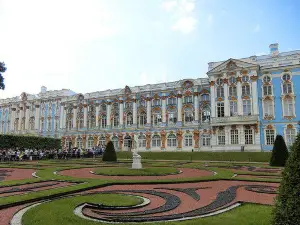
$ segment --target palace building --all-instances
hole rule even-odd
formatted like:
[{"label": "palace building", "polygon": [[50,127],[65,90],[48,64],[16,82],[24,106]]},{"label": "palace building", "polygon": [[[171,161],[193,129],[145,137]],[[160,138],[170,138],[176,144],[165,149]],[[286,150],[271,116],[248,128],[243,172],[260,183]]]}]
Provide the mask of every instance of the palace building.
[{"label": "palace building", "polygon": [[57,91],[48,91],[44,86],[37,95],[22,93],[20,97],[9,98],[0,100],[0,130],[2,134],[31,134],[61,138],[63,146],[67,147],[90,148],[97,145],[105,145],[110,139],[118,151],[129,151],[133,145],[140,151],[254,151],[271,150],[276,134],[282,134],[289,146],[293,143],[298,130],[300,118],[300,91],[296,89],[300,82],[300,51],[295,51],[279,53],[277,44],[271,44],[269,55],[255,56],[239,59],[230,59],[220,62],[210,62],[206,78],[180,80],[175,82],[163,83],[140,86],[82,94],[65,89]]}]

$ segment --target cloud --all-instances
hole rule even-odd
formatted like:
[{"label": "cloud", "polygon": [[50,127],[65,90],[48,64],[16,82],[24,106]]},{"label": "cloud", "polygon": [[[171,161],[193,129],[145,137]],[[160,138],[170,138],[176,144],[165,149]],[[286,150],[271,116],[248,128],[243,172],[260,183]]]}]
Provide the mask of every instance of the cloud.
[{"label": "cloud", "polygon": [[197,20],[194,15],[195,5],[195,0],[166,0],[161,5],[163,9],[171,15],[171,19],[172,23],[171,28],[172,30],[181,32],[186,34],[191,32],[196,29]]},{"label": "cloud", "polygon": [[256,33],[260,31],[260,29],[261,29],[259,24],[257,24],[253,30],[254,33]]}]

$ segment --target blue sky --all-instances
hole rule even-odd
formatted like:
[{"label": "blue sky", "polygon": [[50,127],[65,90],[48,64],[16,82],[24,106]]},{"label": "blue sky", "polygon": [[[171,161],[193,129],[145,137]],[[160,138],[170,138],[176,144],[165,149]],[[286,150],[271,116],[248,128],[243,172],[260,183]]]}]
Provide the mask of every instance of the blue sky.
[{"label": "blue sky", "polygon": [[46,86],[48,90],[69,89],[79,93],[83,93],[129,86],[144,85],[150,83],[165,82],[188,78],[205,77],[209,62],[269,53],[268,44],[278,42],[280,52],[300,49],[300,31],[299,27],[300,19],[300,1],[280,0],[204,0],[54,0],[0,0],[0,21],[1,25],[0,40],[0,61],[4,61],[8,68],[5,74],[6,90],[0,93],[1,98],[20,95],[24,91],[30,93],[38,93],[42,85]]}]

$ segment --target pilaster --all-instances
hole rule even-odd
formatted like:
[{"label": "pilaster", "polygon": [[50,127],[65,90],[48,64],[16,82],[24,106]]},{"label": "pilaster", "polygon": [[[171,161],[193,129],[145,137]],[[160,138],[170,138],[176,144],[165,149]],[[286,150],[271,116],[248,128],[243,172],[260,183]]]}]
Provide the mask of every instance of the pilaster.
[{"label": "pilaster", "polygon": [[77,127],[77,106],[75,103],[73,106],[73,129],[76,129]]},{"label": "pilaster", "polygon": [[37,102],[35,105],[36,110],[35,111],[35,130],[38,131],[39,131],[40,127],[40,106]]},{"label": "pilaster", "polygon": [[215,95],[215,83],[216,82],[212,81],[210,83],[210,92],[211,108],[211,117],[216,117],[216,110]]}]

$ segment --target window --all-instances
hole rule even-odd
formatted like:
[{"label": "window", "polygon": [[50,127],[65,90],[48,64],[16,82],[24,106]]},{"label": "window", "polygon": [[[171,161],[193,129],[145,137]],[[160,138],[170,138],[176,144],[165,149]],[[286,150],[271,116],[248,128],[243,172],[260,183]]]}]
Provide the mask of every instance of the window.
[{"label": "window", "polygon": [[152,147],[160,147],[161,145],[161,139],[159,135],[154,135],[152,138]]},{"label": "window", "polygon": [[192,122],[193,120],[193,112],[189,109],[187,109],[184,113],[184,121],[187,122]]},{"label": "window", "polygon": [[288,146],[290,146],[295,142],[296,136],[296,130],[294,129],[289,128],[287,129],[286,130],[286,142]]},{"label": "window", "polygon": [[217,87],[217,97],[224,97],[224,88],[222,87]]},{"label": "window", "polygon": [[131,112],[129,112],[128,114],[127,112],[126,118],[126,122],[127,126],[131,126],[133,123],[133,117]]},{"label": "window", "polygon": [[187,147],[191,147],[192,145],[192,135],[191,134],[187,134],[186,136],[185,134],[185,146]]},{"label": "window", "polygon": [[67,120],[67,124],[66,125],[68,130],[71,130],[72,128],[72,118],[68,118]]},{"label": "window", "polygon": [[251,129],[246,129],[244,130],[245,140],[245,144],[253,144],[253,130]]},{"label": "window", "polygon": [[105,146],[106,145],[106,141],[104,136],[101,136],[99,140],[99,145],[101,146]]},{"label": "window", "polygon": [[217,116],[220,117],[224,117],[224,103],[222,102],[218,102],[217,105]]},{"label": "window", "polygon": [[233,129],[232,131],[231,129],[231,144],[239,144],[239,139],[238,130],[237,129]]},{"label": "window", "polygon": [[81,116],[78,120],[78,128],[83,128],[84,124],[84,118],[82,117]]},{"label": "window", "polygon": [[176,98],[168,98],[168,105],[176,105]]},{"label": "window", "polygon": [[124,139],[124,147],[127,148],[131,148],[131,145],[132,141],[130,136],[126,136]]},{"label": "window", "polygon": [[242,93],[243,97],[245,95],[250,95],[250,85],[243,85],[242,88]]},{"label": "window", "polygon": [[158,125],[162,122],[162,118],[161,114],[154,114],[153,117],[153,123],[154,125]]},{"label": "window", "polygon": [[192,103],[193,101],[193,100],[192,96],[185,96],[184,99],[184,103]]},{"label": "window", "polygon": [[154,99],[153,101],[153,105],[156,106],[160,106],[160,99]]},{"label": "window", "polygon": [[114,136],[112,139],[112,143],[113,143],[115,149],[117,150],[119,146],[119,144],[118,137]]},{"label": "window", "polygon": [[173,124],[177,123],[177,117],[175,112],[170,112],[168,115],[168,122],[169,124]]},{"label": "window", "polygon": [[237,96],[237,90],[236,86],[230,86],[229,89],[229,96]]},{"label": "window", "polygon": [[145,148],[146,146],[146,139],[144,135],[140,135],[138,138],[138,144],[139,148]]},{"label": "window", "polygon": [[[117,103],[113,103],[113,108],[116,110],[120,109],[119,108],[119,104],[116,102]],[[106,108],[105,107],[105,109],[106,109]]]},{"label": "window", "polygon": [[248,82],[249,81],[249,77],[247,76],[242,76],[242,81],[244,82]]},{"label": "window", "polygon": [[207,94],[202,94],[201,96],[201,100],[204,101],[209,101],[210,99],[209,100],[209,95]]},{"label": "window", "polygon": [[283,94],[287,94],[292,93],[292,85],[289,83],[285,84],[283,84]]},{"label": "window", "polygon": [[269,116],[273,116],[274,115],[273,110],[274,109],[273,105],[273,101],[271,100],[264,100],[263,102],[264,116],[269,117]]},{"label": "window", "polygon": [[230,76],[229,81],[231,84],[236,83],[236,78],[235,77],[231,77]]},{"label": "window", "polygon": [[31,118],[30,119],[29,124],[29,128],[30,130],[34,130],[35,126],[35,118],[33,117]]},{"label": "window", "polygon": [[263,80],[265,83],[269,83],[271,81],[271,77],[269,76],[264,76]]},{"label": "window", "polygon": [[222,85],[223,84],[223,80],[219,78],[219,80],[218,78],[216,82],[217,84],[218,85]]},{"label": "window", "polygon": [[125,104],[125,108],[128,109],[132,109],[133,107],[133,103],[131,102],[126,102]]},{"label": "window", "polygon": [[118,127],[119,125],[119,114],[115,114],[113,118],[113,125],[114,127]]},{"label": "window", "polygon": [[202,135],[202,146],[210,146],[210,142],[211,138],[209,135]]},{"label": "window", "polygon": [[267,86],[263,86],[263,90],[264,96],[271,95],[272,95],[272,86],[270,85],[265,85]]},{"label": "window", "polygon": [[147,122],[147,118],[146,113],[145,114],[144,112],[140,114],[139,119],[139,124],[140,126],[144,126]]},{"label": "window", "polygon": [[201,114],[202,118],[202,122],[204,122],[205,123],[210,121],[210,110],[208,106],[205,106],[202,111]]},{"label": "window", "polygon": [[290,99],[285,99],[283,100],[284,110],[284,116],[294,116],[294,108],[293,99],[288,98]]},{"label": "window", "polygon": [[19,127],[19,120],[20,119],[16,118],[14,124],[14,130],[17,131],[18,131]]},{"label": "window", "polygon": [[291,78],[292,77],[288,74],[284,74],[282,78],[284,81],[289,81]]},{"label": "window", "polygon": [[82,149],[83,145],[82,139],[81,138],[77,138],[77,147],[78,149]]},{"label": "window", "polygon": [[139,105],[145,107],[146,107],[146,101],[142,100],[140,100]]},{"label": "window", "polygon": [[52,125],[51,121],[52,123],[51,119],[48,119],[47,126],[47,130],[50,131],[52,130]]},{"label": "window", "polygon": [[92,148],[94,146],[94,142],[93,137],[89,137],[88,142],[88,148]]},{"label": "window", "polygon": [[219,130],[218,133],[218,145],[225,145],[225,131],[223,130]]},{"label": "window", "polygon": [[167,139],[167,145],[170,147],[176,147],[177,145],[177,140],[175,135],[174,134],[170,134]]},{"label": "window", "polygon": [[230,101],[230,116],[236,116],[237,114],[237,102],[235,101]]},{"label": "window", "polygon": [[269,145],[273,145],[274,143],[274,134],[275,134],[274,130],[268,129],[265,131],[266,137],[266,144]]},{"label": "window", "polygon": [[243,100],[243,115],[251,115],[251,100]]},{"label": "window", "polygon": [[105,114],[101,116],[101,125],[100,123],[101,127],[102,128],[106,128],[107,124],[107,117]]}]

